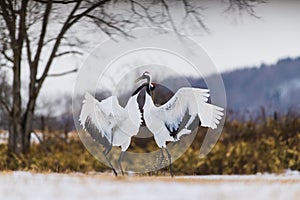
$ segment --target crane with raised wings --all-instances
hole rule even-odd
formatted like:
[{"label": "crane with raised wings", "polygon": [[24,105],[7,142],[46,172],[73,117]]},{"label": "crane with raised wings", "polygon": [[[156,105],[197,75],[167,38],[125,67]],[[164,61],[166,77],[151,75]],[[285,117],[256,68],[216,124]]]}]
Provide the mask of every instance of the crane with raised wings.
[{"label": "crane with raised wings", "polygon": [[[171,155],[166,147],[166,142],[171,142],[178,141],[182,135],[190,134],[189,126],[198,115],[201,125],[201,126],[216,129],[223,115],[223,108],[208,103],[209,93],[209,89],[193,88],[185,87],[178,90],[171,99],[161,106],[156,106],[153,101],[152,96],[155,91],[155,83],[151,82],[152,78],[149,72],[145,72],[136,81],[137,82],[146,79],[146,84],[142,85],[146,87],[145,102],[143,108],[143,115],[145,123],[149,130],[153,133],[155,141],[161,151],[161,157],[164,158],[163,149],[165,149],[168,156],[170,172],[172,176]],[[182,126],[183,118],[187,112],[190,116],[188,122],[180,129]]]},{"label": "crane with raised wings", "polygon": [[141,113],[137,101],[138,92],[140,88],[139,87],[129,99],[125,108],[121,107],[118,100],[117,96],[112,96],[105,99],[100,102],[87,92],[85,95],[85,97],[79,118],[79,120],[82,126],[91,136],[94,140],[101,144],[104,148],[103,153],[109,165],[112,169],[115,175],[117,176],[117,173],[107,156],[113,146],[121,146],[121,152],[118,161],[119,166],[123,176],[124,174],[121,164],[121,160],[124,153],[128,148],[131,142],[131,137],[138,133],[141,122]]}]

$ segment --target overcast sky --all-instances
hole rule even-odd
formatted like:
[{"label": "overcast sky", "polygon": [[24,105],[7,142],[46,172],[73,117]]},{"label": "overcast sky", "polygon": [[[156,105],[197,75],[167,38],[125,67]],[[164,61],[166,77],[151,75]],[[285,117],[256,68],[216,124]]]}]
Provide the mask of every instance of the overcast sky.
[{"label": "overcast sky", "polygon": [[[300,1],[278,1],[271,1],[256,8],[256,15],[260,17],[259,19],[246,15],[240,16],[236,14],[228,13],[223,13],[225,4],[217,4],[209,2],[204,5],[205,9],[204,13],[205,19],[205,23],[209,29],[210,33],[207,33],[202,30],[193,29],[192,31],[188,31],[189,36],[206,50],[207,53],[216,65],[217,69],[221,72],[233,70],[238,68],[256,66],[265,63],[269,64],[274,63],[280,58],[300,56],[300,11]],[[76,78],[76,74],[72,74],[61,78],[51,78],[47,80],[42,93],[43,95],[51,93],[62,94],[67,91],[72,92],[74,82]],[[55,65],[63,65],[67,68],[71,68],[74,66],[80,66],[85,57],[75,59],[72,57],[54,64],[52,72],[57,72]],[[97,39],[95,45],[108,38],[100,37],[101,33],[91,33],[92,37]]]},{"label": "overcast sky", "polygon": [[207,52],[215,62],[220,71],[225,71],[248,66],[258,65],[262,63],[275,63],[279,58],[300,56],[300,1],[296,0],[279,1],[270,0],[269,2],[261,5],[256,8],[256,14],[262,18],[258,19],[244,15],[241,19],[234,15],[220,13],[217,5],[213,8],[208,8],[206,22],[211,31],[211,34],[201,37],[197,37],[197,41],[203,45],[206,48]]}]

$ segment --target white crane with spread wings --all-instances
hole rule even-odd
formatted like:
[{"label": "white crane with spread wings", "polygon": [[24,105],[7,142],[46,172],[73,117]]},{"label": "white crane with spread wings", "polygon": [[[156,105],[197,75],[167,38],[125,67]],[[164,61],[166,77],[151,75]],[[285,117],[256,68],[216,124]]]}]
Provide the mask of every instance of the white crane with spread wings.
[{"label": "white crane with spread wings", "polygon": [[105,99],[100,102],[88,93],[86,93],[79,119],[82,126],[91,136],[94,140],[103,145],[104,149],[103,153],[106,159],[113,171],[117,177],[117,173],[107,156],[113,146],[121,146],[121,153],[118,161],[120,169],[124,176],[124,173],[121,165],[121,161],[123,154],[128,148],[131,141],[131,137],[138,133],[141,122],[141,113],[137,102],[137,98],[139,90],[137,90],[129,99],[127,104],[124,108],[120,106],[118,100],[116,96],[112,96]]},{"label": "white crane with spread wings", "polygon": [[[151,96],[154,91],[155,93],[155,84],[151,82],[152,78],[148,72],[145,72],[141,77],[136,80],[137,82],[146,78],[147,82],[144,86],[146,87],[145,101],[143,109],[143,115],[145,123],[149,130],[153,133],[156,143],[161,150],[162,159],[164,158],[163,153],[163,149],[165,149],[168,155],[170,171],[172,176],[171,159],[171,155],[166,147],[166,142],[171,142],[178,141],[182,135],[189,134],[192,132],[188,128],[193,121],[198,116],[203,127],[208,127],[215,129],[219,123],[223,115],[223,108],[208,103],[209,91],[208,89],[192,88],[180,88],[168,102],[160,106],[155,105]],[[190,116],[189,120],[181,130],[183,118],[187,112]]]}]

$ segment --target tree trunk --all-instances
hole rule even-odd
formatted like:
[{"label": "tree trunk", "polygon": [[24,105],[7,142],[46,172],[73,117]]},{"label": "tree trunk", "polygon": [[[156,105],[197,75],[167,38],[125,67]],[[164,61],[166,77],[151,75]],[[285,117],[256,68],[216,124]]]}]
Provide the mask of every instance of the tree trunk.
[{"label": "tree trunk", "polygon": [[[29,152],[30,146],[30,139],[32,128],[34,115],[34,111],[36,99],[36,97],[30,99],[23,117],[20,113],[21,109],[21,104],[16,104],[16,105],[13,109],[13,110],[12,114],[16,113],[12,116],[12,120],[10,120],[9,132],[10,132],[9,136],[8,153],[10,154],[14,153],[14,154],[18,155],[22,153],[25,154]],[[16,103],[18,98],[19,98],[17,93],[16,96]]]},{"label": "tree trunk", "polygon": [[[18,18],[17,15],[12,8],[8,9],[6,4],[2,1],[1,7],[5,13],[4,17],[8,27],[10,27],[11,46],[13,53],[13,73],[12,96],[12,109],[10,113],[9,132],[8,152],[9,158],[14,154],[19,155],[22,153],[28,153],[30,143],[29,143],[31,127],[28,128],[31,124],[24,123],[23,118],[22,112],[21,85],[21,73],[22,51],[25,37],[26,33],[26,16],[28,0],[22,0],[20,12],[18,14]],[[9,13],[6,11],[10,9],[13,14],[12,18],[9,17]]]},{"label": "tree trunk", "polygon": [[8,153],[11,157],[12,154],[16,155],[25,154],[29,152],[30,148],[30,137],[32,129],[32,124],[33,114],[30,114],[30,118],[29,115],[25,123],[18,119],[13,119],[10,121],[9,128],[9,133],[10,131],[9,138],[8,149]]},{"label": "tree trunk", "polygon": [[16,155],[25,154],[29,152],[30,148],[30,139],[32,128],[34,112],[34,110],[30,110],[25,113],[24,120],[22,121],[20,116],[19,115],[20,118],[16,117],[11,120],[10,119],[9,129],[9,133],[8,154],[10,155],[14,154]]},{"label": "tree trunk", "polygon": [[20,154],[24,151],[23,146],[23,133],[22,126],[19,119],[15,118],[13,119],[11,119],[9,125],[9,135],[8,150],[8,154],[11,156],[13,154],[19,155]]},{"label": "tree trunk", "polygon": [[9,154],[13,153],[18,154],[22,153],[24,150],[23,144],[24,136],[22,125],[22,115],[21,94],[21,89],[20,91],[21,85],[21,69],[20,71],[21,65],[21,51],[17,48],[15,49],[14,50],[14,57],[13,78],[13,87],[12,96],[13,94],[12,110],[10,116],[9,130],[10,134],[9,135],[8,152]]},{"label": "tree trunk", "polygon": [[23,124],[24,133],[23,148],[23,152],[21,153],[28,153],[30,149],[30,138],[32,130],[33,118],[33,113],[29,113],[27,116],[27,117],[24,123]]},{"label": "tree trunk", "polygon": [[29,102],[27,106],[27,109],[25,113],[23,123],[24,135],[24,139],[23,143],[24,147],[23,153],[28,153],[30,148],[30,137],[31,135],[33,122],[34,114],[35,105],[37,96],[31,96]]}]

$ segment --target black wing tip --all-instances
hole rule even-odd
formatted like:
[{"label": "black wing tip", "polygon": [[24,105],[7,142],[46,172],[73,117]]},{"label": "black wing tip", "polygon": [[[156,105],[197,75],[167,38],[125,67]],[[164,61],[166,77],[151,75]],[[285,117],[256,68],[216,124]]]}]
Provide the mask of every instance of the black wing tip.
[{"label": "black wing tip", "polygon": [[171,131],[171,128],[167,125],[169,124],[165,123],[165,126],[170,133],[170,137],[171,136],[175,139],[179,131],[180,125],[181,123],[181,121],[178,125],[177,129],[173,128]]}]

